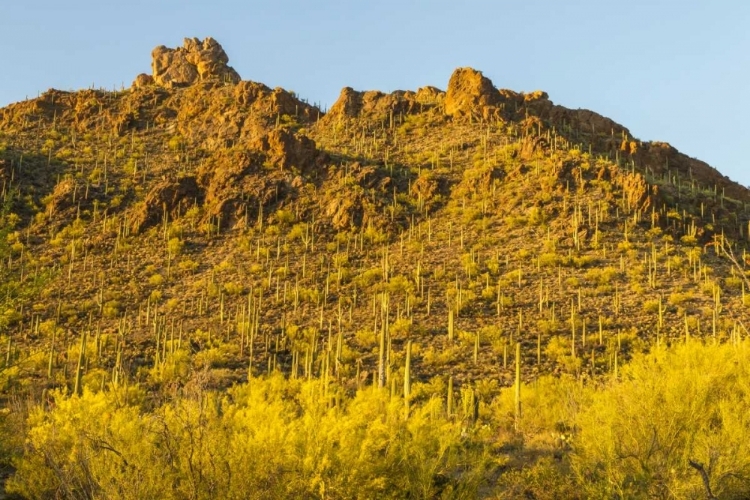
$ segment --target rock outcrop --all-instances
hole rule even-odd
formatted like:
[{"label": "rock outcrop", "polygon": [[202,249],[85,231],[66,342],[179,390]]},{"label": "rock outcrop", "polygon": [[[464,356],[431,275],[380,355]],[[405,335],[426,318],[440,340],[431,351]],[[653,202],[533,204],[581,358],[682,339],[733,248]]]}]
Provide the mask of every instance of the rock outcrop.
[{"label": "rock outcrop", "polygon": [[454,117],[474,117],[486,119],[495,114],[498,110],[502,100],[501,94],[494,86],[491,80],[478,71],[471,68],[458,68],[453,73],[450,78],[444,102],[445,114]]},{"label": "rock outcrop", "polygon": [[144,73],[140,73],[135,79],[132,85],[132,88],[144,88],[150,86],[154,84],[154,78],[150,75]]},{"label": "rock outcrop", "polygon": [[227,227],[241,226],[256,218],[261,207],[266,207],[292,199],[296,188],[293,180],[303,173],[310,174],[312,169],[323,171],[329,156],[317,149],[315,142],[303,135],[298,135],[286,130],[274,130],[244,148],[222,149],[211,156],[192,174],[177,178],[165,178],[152,189],[130,215],[130,224],[133,232],[138,233],[163,221],[165,216],[172,220],[184,213],[195,204],[202,206],[204,220]]},{"label": "rock outcrop", "polygon": [[338,98],[326,115],[326,121],[337,120],[341,118],[374,118],[381,119],[390,115],[411,114],[418,113],[438,105],[442,100],[445,94],[440,90],[434,87],[422,87],[417,92],[399,90],[389,93],[374,90],[368,91],[358,91],[346,86],[341,92]]},{"label": "rock outcrop", "polygon": [[202,41],[196,38],[186,38],[182,47],[173,49],[162,46],[156,47],[152,52],[152,70],[154,82],[164,87],[185,86],[208,80],[239,82],[241,79],[239,75],[232,67],[228,66],[228,56],[220,44],[211,37],[208,37]]},{"label": "rock outcrop", "polygon": [[[372,165],[365,165],[355,162],[331,172],[332,176],[329,180],[322,195],[321,204],[324,210],[324,220],[328,221],[335,230],[343,230],[366,226],[381,227],[387,224],[386,212],[382,200],[378,200],[376,193],[388,193],[394,188],[393,179],[382,170]],[[339,185],[347,184],[346,196],[342,196]]]},{"label": "rock outcrop", "polygon": [[287,115],[302,123],[311,123],[317,120],[321,114],[319,109],[302,101],[294,94],[281,88],[272,89],[261,83],[249,81],[243,81],[238,83],[234,89],[234,96],[239,104],[250,109],[253,113],[271,117],[275,120],[277,116]]},{"label": "rock outcrop", "polygon": [[304,135],[298,135],[284,129],[270,131],[267,135],[259,139],[253,144],[253,148],[262,152],[267,156],[267,161],[280,168],[286,170],[293,168],[301,170],[308,170],[314,168],[323,169],[328,156],[318,150],[314,141]]},{"label": "rock outcrop", "polygon": [[166,216],[168,221],[173,219],[186,211],[189,207],[198,202],[201,194],[193,175],[174,179],[164,179],[153,186],[141,204],[137,205],[130,219],[131,229],[137,233],[146,228],[163,222]]}]

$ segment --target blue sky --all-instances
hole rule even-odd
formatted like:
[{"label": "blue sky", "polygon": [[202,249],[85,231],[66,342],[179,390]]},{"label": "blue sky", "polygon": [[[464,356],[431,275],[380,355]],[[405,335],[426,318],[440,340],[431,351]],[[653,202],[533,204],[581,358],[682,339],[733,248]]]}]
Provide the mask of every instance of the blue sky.
[{"label": "blue sky", "polygon": [[343,86],[387,91],[433,85],[444,89],[454,67],[471,66],[483,71],[499,87],[521,91],[546,90],[554,102],[572,108],[588,108],[616,120],[641,139],[667,141],[685,153],[703,160],[744,185],[750,185],[750,162],[744,148],[750,136],[745,120],[750,111],[750,2],[721,0],[639,0],[626,2],[606,0],[499,0],[257,1],[132,0],[119,2],[104,0],[26,0],[0,5],[0,106],[35,95],[51,87],[63,89],[128,85],[139,72],[150,72],[150,51],[155,45],[180,46],[183,38],[213,36],[226,48],[232,66],[246,79],[293,90],[309,101],[331,106]]}]

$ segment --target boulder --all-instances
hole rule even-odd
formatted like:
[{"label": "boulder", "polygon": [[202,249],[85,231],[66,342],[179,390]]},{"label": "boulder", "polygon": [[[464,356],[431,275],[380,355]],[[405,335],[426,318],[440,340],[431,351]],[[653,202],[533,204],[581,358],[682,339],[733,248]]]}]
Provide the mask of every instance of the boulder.
[{"label": "boulder", "polygon": [[154,84],[154,78],[150,75],[144,73],[140,73],[135,79],[131,87],[135,89],[142,88],[150,86]]}]

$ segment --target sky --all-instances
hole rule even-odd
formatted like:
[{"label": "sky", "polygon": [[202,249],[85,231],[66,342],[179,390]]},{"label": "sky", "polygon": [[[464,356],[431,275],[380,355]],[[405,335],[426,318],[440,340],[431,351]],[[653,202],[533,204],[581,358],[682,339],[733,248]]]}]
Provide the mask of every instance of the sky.
[{"label": "sky", "polygon": [[292,90],[310,102],[329,108],[345,85],[360,90],[408,90],[431,84],[444,90],[454,68],[468,65],[484,72],[497,87],[521,91],[546,90],[553,102],[571,108],[587,108],[617,121],[639,139],[667,141],[684,153],[703,160],[742,185],[750,185],[750,164],[744,146],[750,142],[750,130],[744,120],[750,113],[750,2],[739,0],[493,0],[339,0],[213,1],[173,0],[28,0],[0,3],[0,107],[50,89],[129,86],[137,73],[150,72],[150,52],[156,45],[181,46],[183,38],[211,36],[221,43],[242,78]]}]

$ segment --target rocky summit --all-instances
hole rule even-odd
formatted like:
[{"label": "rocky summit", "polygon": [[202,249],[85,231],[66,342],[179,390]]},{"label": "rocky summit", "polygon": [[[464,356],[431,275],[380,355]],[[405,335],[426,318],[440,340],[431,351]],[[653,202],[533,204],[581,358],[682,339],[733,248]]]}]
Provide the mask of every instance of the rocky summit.
[{"label": "rocky summit", "polygon": [[215,80],[224,83],[228,82],[236,83],[241,80],[240,76],[232,67],[228,66],[229,58],[220,44],[210,36],[202,40],[195,38],[188,38],[184,40],[183,46],[174,49],[163,46],[156,47],[152,52],[152,75],[140,74],[135,80],[133,86],[140,87],[154,83],[164,87],[187,86],[199,82]]},{"label": "rocky summit", "polygon": [[0,109],[0,475],[11,494],[32,498],[749,498],[748,401],[750,191],[700,160],[686,156],[668,144],[638,139],[626,127],[593,111],[556,105],[546,92],[502,89],[476,69],[458,68],[439,85],[391,92],[345,88],[327,112],[287,90],[240,78],[217,40],[189,38],[179,48],[156,47],[151,54],[151,74],[140,74],[127,90],[54,91]]}]

